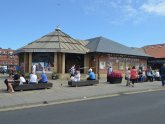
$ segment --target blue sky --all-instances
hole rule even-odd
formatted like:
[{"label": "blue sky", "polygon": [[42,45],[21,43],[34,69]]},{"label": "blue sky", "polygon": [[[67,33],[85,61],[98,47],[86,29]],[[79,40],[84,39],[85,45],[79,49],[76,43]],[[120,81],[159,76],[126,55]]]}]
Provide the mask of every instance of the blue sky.
[{"label": "blue sky", "polygon": [[59,25],[62,31],[74,38],[83,40],[96,37],[98,36],[102,36],[128,46],[131,47],[142,47],[146,45],[159,44],[165,43],[165,0],[0,0],[0,47],[4,48],[8,48],[17,49],[53,31]]}]

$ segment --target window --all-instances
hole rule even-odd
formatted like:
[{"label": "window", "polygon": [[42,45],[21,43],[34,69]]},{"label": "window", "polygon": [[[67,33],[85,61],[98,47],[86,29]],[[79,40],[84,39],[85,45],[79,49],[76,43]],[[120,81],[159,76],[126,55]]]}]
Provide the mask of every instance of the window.
[{"label": "window", "polygon": [[105,62],[104,61],[100,61],[100,69],[105,69]]},{"label": "window", "polygon": [[125,68],[125,67],[124,64],[125,66],[124,62],[119,62],[119,70],[124,70]]},{"label": "window", "polygon": [[54,65],[54,53],[33,53],[32,56],[32,64],[35,64],[36,66],[36,71],[42,71],[44,67],[45,71],[52,71],[52,69],[51,69]]}]

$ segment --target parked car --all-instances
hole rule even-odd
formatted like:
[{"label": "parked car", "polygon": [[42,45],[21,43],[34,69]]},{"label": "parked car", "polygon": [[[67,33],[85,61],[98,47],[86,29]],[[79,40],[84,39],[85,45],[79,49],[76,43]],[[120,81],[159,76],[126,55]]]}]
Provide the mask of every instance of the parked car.
[{"label": "parked car", "polygon": [[6,73],[7,71],[8,70],[3,67],[0,67],[0,73]]}]

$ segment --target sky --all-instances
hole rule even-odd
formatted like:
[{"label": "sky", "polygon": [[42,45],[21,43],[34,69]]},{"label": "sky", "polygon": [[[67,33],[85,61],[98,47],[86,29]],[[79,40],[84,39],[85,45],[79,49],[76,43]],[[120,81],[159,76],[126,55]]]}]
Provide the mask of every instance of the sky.
[{"label": "sky", "polygon": [[147,45],[160,44],[165,43],[165,0],[0,0],[0,47],[4,49],[10,48],[15,50],[24,46],[31,42],[36,40],[45,35],[55,30],[56,27],[59,26],[61,30],[72,37],[72,38],[84,40],[100,36],[104,37],[130,47],[142,47]]}]

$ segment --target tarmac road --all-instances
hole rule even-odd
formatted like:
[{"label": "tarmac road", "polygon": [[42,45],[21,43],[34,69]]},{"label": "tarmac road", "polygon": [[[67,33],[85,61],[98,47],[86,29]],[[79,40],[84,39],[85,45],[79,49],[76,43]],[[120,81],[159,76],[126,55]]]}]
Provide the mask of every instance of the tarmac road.
[{"label": "tarmac road", "polygon": [[0,112],[0,122],[3,124],[59,124],[163,124],[165,121],[164,114],[165,116],[165,91],[155,91],[157,92],[152,92],[136,94],[123,94],[115,97],[98,99],[78,102],[69,103],[56,105],[47,106],[43,107],[43,106],[39,107],[12,111]]}]

